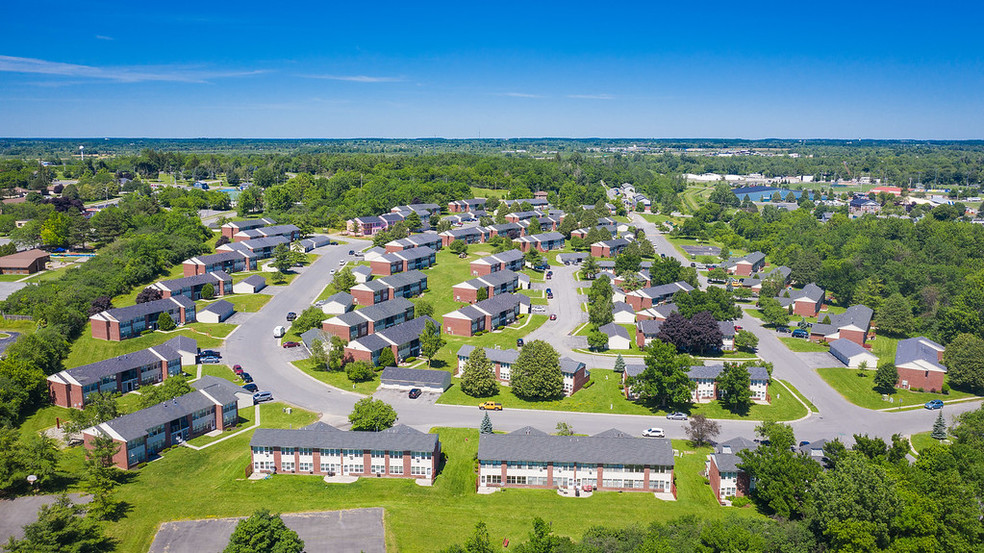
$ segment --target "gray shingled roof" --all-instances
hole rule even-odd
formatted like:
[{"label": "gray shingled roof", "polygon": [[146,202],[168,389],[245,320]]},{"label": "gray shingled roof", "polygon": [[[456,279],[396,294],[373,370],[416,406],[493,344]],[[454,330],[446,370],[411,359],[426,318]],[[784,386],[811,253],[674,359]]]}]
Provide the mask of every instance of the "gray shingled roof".
[{"label": "gray shingled roof", "polygon": [[476,289],[491,286],[496,287],[511,282],[518,281],[518,274],[510,270],[500,270],[481,277],[477,277],[466,281],[456,286],[459,286],[463,284],[468,285]]},{"label": "gray shingled roof", "polygon": [[410,249],[383,255],[381,259],[389,262],[400,261],[412,261],[432,256],[436,254],[434,250],[426,246],[420,246]]},{"label": "gray shingled roof", "polygon": [[418,270],[411,270],[392,275],[380,277],[370,282],[380,282],[395,289],[414,284],[427,279],[426,275]]},{"label": "gray shingled roof", "polygon": [[687,283],[682,281],[678,281],[673,283],[647,288],[638,291],[638,295],[645,297],[652,298],[670,296],[679,291],[691,292],[694,288]]},{"label": "gray shingled roof", "polygon": [[395,344],[404,344],[419,338],[426,325],[427,321],[433,322],[439,331],[441,325],[429,316],[422,316],[386,329],[376,333]]},{"label": "gray shingled roof", "polygon": [[942,350],[943,346],[925,337],[916,337],[898,341],[895,359],[896,366],[901,365],[916,361],[922,361],[928,363],[942,371],[946,372],[947,368],[938,362],[938,351],[934,347],[938,348]]},{"label": "gray shingled roof", "polygon": [[341,431],[332,427],[328,429],[324,423],[316,427],[307,427],[300,429],[274,429],[260,428],[255,431],[250,442],[251,447],[287,447],[354,449],[430,452],[435,451],[439,437],[435,434],[425,434],[404,425],[399,425],[379,432],[361,431]]},{"label": "gray shingled roof", "polygon": [[188,261],[196,260],[206,265],[221,263],[242,259],[244,258],[243,254],[237,251],[223,251],[216,253],[207,255],[197,256]]},{"label": "gray shingled roof", "polygon": [[179,306],[189,309],[195,306],[194,302],[185,296],[181,295],[171,297],[138,304],[131,306],[110,309],[103,312],[99,315],[107,314],[119,321],[126,321],[175,308]]},{"label": "gray shingled roof", "polygon": [[336,317],[345,324],[350,325],[359,324],[368,320],[375,322],[404,312],[409,308],[413,307],[413,303],[404,298],[395,298],[371,306],[367,306],[361,309],[343,314]]},{"label": "gray shingled roof", "polygon": [[613,307],[612,312],[614,313],[625,312],[629,312],[634,313],[633,308],[628,303],[624,302],[613,302]]},{"label": "gray shingled roof", "polygon": [[584,363],[565,357],[561,357],[559,360],[559,365],[560,369],[563,374],[574,374],[585,367]]},{"label": "gray shingled roof", "polygon": [[627,330],[620,325],[613,323],[609,323],[598,328],[599,331],[606,335],[610,337],[617,336],[629,339],[629,334]]},{"label": "gray shingled roof", "polygon": [[201,378],[191,383],[192,387],[196,390],[203,391],[218,399],[220,395],[224,398],[229,398],[234,397],[238,394],[252,394],[241,387],[226,379],[204,374]]},{"label": "gray shingled roof", "polygon": [[731,321],[719,321],[718,325],[723,337],[734,337],[736,334],[734,323]]},{"label": "gray shingled roof", "polygon": [[799,299],[806,299],[813,302],[819,302],[825,297],[825,291],[814,283],[809,283],[800,290],[793,290],[789,291],[790,297],[787,298],[780,295],[779,299],[780,305],[787,306]]},{"label": "gray shingled roof", "polygon": [[180,355],[177,350],[165,345],[160,345],[154,347],[65,370],[52,376],[59,378],[67,376],[76,381],[82,386],[97,381],[103,377],[120,373],[138,367],[154,363],[161,363],[161,355],[167,360],[180,360]]},{"label": "gray shingled roof", "polygon": [[[838,353],[847,358],[849,358],[855,355],[866,353],[869,353],[865,348],[853,341],[846,338],[840,338],[829,343],[830,350],[832,354]],[[895,362],[898,363],[898,357]]]},{"label": "gray shingled roof", "polygon": [[260,275],[251,275],[239,282],[245,283],[254,287],[264,285],[266,284],[266,278]]},{"label": "gray shingled roof", "polygon": [[596,464],[622,464],[664,466],[674,466],[673,450],[669,440],[628,437],[628,433],[621,433],[625,437],[593,436],[547,436],[514,432],[509,434],[481,434],[477,456],[479,460],[502,461],[553,462]]},{"label": "gray shingled roof", "polygon": [[[166,423],[178,418],[190,415],[200,410],[212,407],[216,404],[203,394],[197,390],[173,399],[106,422],[96,426],[98,430],[103,424],[127,441],[133,440],[147,435],[147,429]],[[208,393],[224,404],[237,403],[237,397],[217,390],[216,394]]]},{"label": "gray shingled roof", "polygon": [[319,303],[325,304],[338,302],[342,304],[351,306],[353,303],[353,298],[351,294],[346,292],[338,292],[326,298]]},{"label": "gray shingled roof", "polygon": [[451,380],[451,375],[448,371],[391,367],[387,367],[382,372],[380,379],[382,384],[425,386],[429,387],[436,386],[446,390],[450,386]]},{"label": "gray shingled roof", "polygon": [[688,370],[687,374],[690,379],[717,379],[720,374],[724,369],[723,365],[700,366],[693,366]]},{"label": "gray shingled roof", "polygon": [[827,314],[818,318],[823,321],[828,316],[831,322],[828,324],[819,323],[814,325],[811,330],[811,334],[824,335],[828,335],[838,331],[840,328],[853,325],[865,330],[869,327],[873,312],[869,307],[862,305],[854,305],[849,307],[846,311],[840,314]]},{"label": "gray shingled roof", "polygon": [[[505,349],[483,348],[487,358],[494,363],[513,364],[516,362],[519,356],[519,351],[515,349]],[[476,346],[472,345],[467,344],[460,347],[456,355],[459,357],[470,357]]]},{"label": "gray shingled roof", "polygon": [[637,330],[645,336],[653,336],[659,333],[663,321],[654,319],[648,319],[642,320],[636,322]]},{"label": "gray shingled roof", "polygon": [[626,364],[625,368],[625,372],[627,376],[634,377],[639,376],[646,368],[646,364]]},{"label": "gray shingled roof", "polygon": [[202,309],[201,309],[199,313],[203,313],[207,312],[214,313],[221,315],[225,315],[233,313],[235,310],[235,305],[226,300],[218,300],[211,303]]},{"label": "gray shingled roof", "polygon": [[159,281],[156,286],[168,290],[179,290],[186,287],[192,287],[209,283],[217,283],[220,281],[231,282],[231,277],[223,271],[219,270],[208,273],[175,279]]}]

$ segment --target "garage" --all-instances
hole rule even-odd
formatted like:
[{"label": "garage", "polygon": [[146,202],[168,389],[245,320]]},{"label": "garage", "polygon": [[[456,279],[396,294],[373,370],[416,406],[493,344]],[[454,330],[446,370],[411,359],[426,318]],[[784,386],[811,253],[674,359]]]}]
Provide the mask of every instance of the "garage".
[{"label": "garage", "polygon": [[381,387],[400,390],[409,390],[413,388],[419,388],[425,392],[433,392],[442,393],[450,387],[451,381],[451,375],[448,371],[436,370],[388,367],[381,373]]}]

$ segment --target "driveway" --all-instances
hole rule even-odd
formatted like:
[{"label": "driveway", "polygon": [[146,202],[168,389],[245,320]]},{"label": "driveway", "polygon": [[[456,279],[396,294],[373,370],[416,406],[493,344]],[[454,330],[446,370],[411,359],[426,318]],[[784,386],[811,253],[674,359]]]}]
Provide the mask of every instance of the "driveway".
[{"label": "driveway", "polygon": [[[305,544],[305,551],[309,553],[385,553],[385,543],[382,507],[352,510],[286,514],[280,515],[286,526],[297,532]],[[235,518],[209,519],[167,522],[162,524],[149,550],[150,553],[219,553],[224,550],[238,522],[246,517]]]},{"label": "driveway", "polygon": [[838,359],[828,352],[803,352],[795,354],[802,362],[812,369],[832,367],[843,367],[844,365]]},{"label": "driveway", "polygon": [[6,337],[0,337],[0,355],[12,344],[15,342],[21,333],[9,331],[4,332],[0,334],[6,334]]}]

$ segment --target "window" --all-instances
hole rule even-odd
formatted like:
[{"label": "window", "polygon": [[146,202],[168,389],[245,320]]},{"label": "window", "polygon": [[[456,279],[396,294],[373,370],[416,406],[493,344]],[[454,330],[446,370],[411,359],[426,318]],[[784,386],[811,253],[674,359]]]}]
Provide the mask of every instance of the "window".
[{"label": "window", "polygon": [[371,465],[371,473],[374,474],[383,474],[386,472],[385,469],[385,465],[381,463],[377,464],[378,463],[374,463],[372,464]]},{"label": "window", "polygon": [[340,449],[321,449],[320,454],[322,458],[327,457],[338,457],[342,454]]},{"label": "window", "polygon": [[292,447],[282,447],[281,450],[281,456],[293,456],[294,454],[295,449]]},{"label": "window", "polygon": [[527,478],[524,476],[507,476],[507,484],[522,485],[526,485]]},{"label": "window", "polygon": [[385,451],[379,450],[372,450],[371,453],[371,457],[373,460],[380,459],[384,459],[385,457]]},{"label": "window", "polygon": [[290,461],[282,461],[281,464],[282,470],[288,472],[293,472],[295,467],[294,461],[292,460],[288,460]]},{"label": "window", "polygon": [[302,462],[298,464],[298,470],[302,472],[312,472],[313,470],[313,464],[310,462]]},{"label": "window", "polygon": [[347,461],[344,465],[344,474],[363,474],[365,471],[365,466],[363,462],[353,462]]},{"label": "window", "polygon": [[302,456],[311,456],[312,454],[312,449],[310,448],[298,448],[298,454]]},{"label": "window", "polygon": [[404,472],[404,468],[402,463],[393,463],[391,459],[389,466],[389,472],[392,474],[397,474],[402,475]]},{"label": "window", "polygon": [[411,455],[413,460],[417,461],[418,460],[429,460],[433,457],[431,452],[412,452]]},{"label": "window", "polygon": [[329,462],[322,461],[320,465],[320,469],[322,473],[338,473],[338,464]]},{"label": "window", "polygon": [[492,484],[501,485],[501,475],[482,475],[481,479],[483,484]]},{"label": "window", "polygon": [[623,488],[623,480],[619,479],[603,479],[603,487],[608,488]]}]

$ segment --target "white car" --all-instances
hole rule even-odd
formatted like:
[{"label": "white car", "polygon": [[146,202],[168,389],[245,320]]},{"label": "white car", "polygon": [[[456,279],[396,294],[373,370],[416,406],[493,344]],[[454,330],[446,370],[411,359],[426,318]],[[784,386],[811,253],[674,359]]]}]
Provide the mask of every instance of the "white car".
[{"label": "white car", "polygon": [[332,273],[332,275],[336,274],[336,270],[334,269],[333,268],[330,272],[331,275]]},{"label": "white car", "polygon": [[659,428],[649,428],[643,432],[643,437],[649,437],[664,438],[665,436],[663,429]]},{"label": "white car", "polygon": [[339,263],[340,266],[342,266],[346,264],[346,260],[340,260]]}]

